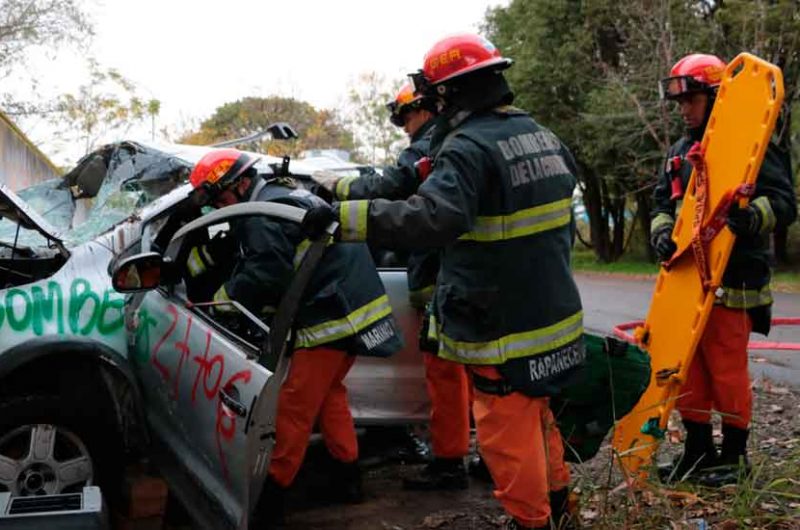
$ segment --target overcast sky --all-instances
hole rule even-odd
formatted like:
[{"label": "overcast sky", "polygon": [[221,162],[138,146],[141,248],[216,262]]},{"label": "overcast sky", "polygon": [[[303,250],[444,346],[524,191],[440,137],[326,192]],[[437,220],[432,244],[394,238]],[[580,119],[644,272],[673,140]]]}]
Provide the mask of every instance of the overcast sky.
[{"label": "overcast sky", "polygon": [[[449,34],[466,31],[477,32],[488,7],[508,4],[507,0],[340,0],[336,1],[288,0],[135,0],[88,0],[97,31],[92,53],[104,67],[113,67],[135,83],[143,97],[159,99],[162,103],[159,127],[179,127],[191,119],[207,118],[221,104],[247,96],[283,95],[308,101],[320,108],[333,108],[343,103],[348,83],[363,71],[376,71],[397,79],[421,67],[423,55],[435,41]],[[76,73],[76,60],[62,56],[42,71],[42,83],[55,86],[58,93],[73,89],[84,80]]]}]

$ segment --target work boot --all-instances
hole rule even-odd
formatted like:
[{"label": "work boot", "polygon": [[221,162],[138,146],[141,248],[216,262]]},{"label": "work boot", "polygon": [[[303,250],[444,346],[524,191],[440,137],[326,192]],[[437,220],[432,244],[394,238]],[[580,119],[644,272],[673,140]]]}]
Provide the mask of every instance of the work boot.
[{"label": "work boot", "polygon": [[330,482],[331,486],[330,497],[330,501],[347,504],[357,504],[363,502],[364,498],[361,471],[356,461],[348,463],[343,462],[333,459],[330,466]]},{"label": "work boot", "polygon": [[672,465],[659,468],[659,476],[664,482],[679,481],[696,477],[699,471],[716,466],[718,460],[716,448],[713,442],[712,427],[710,423],[701,423],[685,420],[683,421],[686,431],[686,437],[683,454],[675,458]]},{"label": "work boot", "polygon": [[569,502],[570,495],[569,488],[567,487],[558,490],[549,493],[551,512],[551,518],[553,527],[557,530],[572,530],[577,528],[576,521],[570,509]]},{"label": "work boot", "polygon": [[421,491],[446,490],[462,490],[468,488],[468,480],[463,458],[436,458],[417,472],[403,479],[403,489]]},{"label": "work boot", "polygon": [[479,453],[472,456],[468,457],[467,463],[468,474],[472,477],[487,483],[492,483],[493,481],[489,470],[484,460]]},{"label": "work boot", "polygon": [[285,520],[285,499],[287,489],[281,486],[275,482],[272,476],[268,476],[265,481],[262,491],[255,510],[251,519],[250,527],[259,530],[271,530],[283,527]]},{"label": "work boot", "polygon": [[741,476],[749,474],[751,469],[747,456],[746,446],[750,430],[735,427],[723,423],[722,429],[723,437],[721,452],[716,466],[704,472],[699,482],[703,485],[709,487],[720,487],[727,484],[736,484]]}]

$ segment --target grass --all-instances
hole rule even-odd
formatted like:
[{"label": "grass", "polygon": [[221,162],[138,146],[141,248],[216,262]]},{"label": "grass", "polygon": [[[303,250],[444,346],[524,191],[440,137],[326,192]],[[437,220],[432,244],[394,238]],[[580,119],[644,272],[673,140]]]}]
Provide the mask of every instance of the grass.
[{"label": "grass", "polygon": [[[604,273],[637,276],[656,276],[659,271],[659,265],[649,262],[643,257],[636,255],[624,255],[619,261],[611,263],[605,263],[598,261],[591,249],[575,248],[572,254],[572,269],[576,272]],[[773,275],[772,283],[774,291],[800,293],[800,273],[796,265],[777,270]]]},{"label": "grass", "polygon": [[656,275],[659,270],[659,266],[646,260],[636,256],[625,255],[618,261],[611,263],[604,263],[597,260],[595,255],[591,250],[575,248],[572,254],[572,267],[574,271],[586,272],[615,273],[635,275]]}]

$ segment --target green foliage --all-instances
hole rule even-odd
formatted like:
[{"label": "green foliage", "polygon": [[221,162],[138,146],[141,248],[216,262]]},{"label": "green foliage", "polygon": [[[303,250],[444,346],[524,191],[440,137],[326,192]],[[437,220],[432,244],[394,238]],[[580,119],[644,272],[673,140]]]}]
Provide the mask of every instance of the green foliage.
[{"label": "green foliage", "polygon": [[80,141],[83,145],[86,153],[94,149],[100,139],[112,134],[123,135],[132,127],[148,115],[155,116],[160,108],[160,103],[156,100],[144,101],[137,95],[135,85],[114,69],[103,69],[95,60],[88,60],[89,78],[85,83],[79,86],[76,92],[63,94],[56,99],[53,111],[48,113],[49,120],[57,129],[56,138],[65,142]]},{"label": "green foliage", "polygon": [[177,141],[184,143],[206,145],[243,137],[266,130],[269,125],[276,122],[286,122],[296,129],[300,138],[289,142],[281,142],[279,146],[266,141],[254,147],[255,150],[277,154],[287,154],[295,155],[306,149],[333,148],[348,149],[352,148],[352,135],[341,123],[335,112],[328,110],[318,110],[309,103],[291,98],[276,96],[267,97],[248,97],[219,106],[213,115],[202,123],[198,131],[188,133]]},{"label": "green foliage", "polygon": [[[787,105],[776,137],[788,147],[791,136],[791,116],[789,112],[798,95],[800,20],[796,0],[738,0],[722,2],[715,0],[583,0],[512,0],[509,5],[488,11],[484,30],[499,49],[516,63],[506,74],[516,94],[516,104],[532,113],[534,117],[559,135],[572,150],[580,169],[579,183],[590,220],[592,246],[600,261],[618,260],[625,248],[624,212],[635,201],[642,220],[649,218],[649,196],[666,149],[681,133],[681,126],[672,108],[658,99],[657,82],[682,55],[694,52],[714,53],[729,60],[742,51],[749,51],[783,67]],[[645,240],[649,234],[648,222],[642,222]]]},{"label": "green foliage", "polygon": [[361,161],[375,165],[387,163],[396,157],[402,147],[405,136],[401,130],[390,123],[389,119],[390,114],[386,104],[394,98],[400,87],[399,83],[393,84],[381,75],[374,72],[369,72],[359,75],[356,81],[349,87],[348,100],[349,105],[348,114],[348,120],[354,133],[356,146],[358,149],[357,158]]},{"label": "green foliage", "polygon": [[11,68],[24,60],[26,52],[33,47],[43,47],[53,49],[62,43],[80,43],[93,34],[92,25],[78,0],[0,0],[0,76],[8,73]]}]

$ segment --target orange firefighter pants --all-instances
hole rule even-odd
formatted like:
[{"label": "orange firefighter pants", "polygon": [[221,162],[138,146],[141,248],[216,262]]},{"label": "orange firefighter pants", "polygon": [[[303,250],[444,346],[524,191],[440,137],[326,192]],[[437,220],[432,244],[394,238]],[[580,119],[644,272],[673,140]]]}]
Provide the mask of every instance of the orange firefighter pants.
[{"label": "orange firefighter pants", "polygon": [[427,390],[431,401],[430,426],[433,453],[436,458],[455,458],[468,455],[470,430],[469,419],[470,397],[470,382],[463,364],[443,359],[433,354],[423,352]]},{"label": "orange firefighter pants", "polygon": [[[564,450],[560,434],[549,406],[549,398],[532,398],[516,392],[505,396],[489,395],[476,389],[473,410],[481,453],[491,473],[495,486],[494,495],[503,506],[506,512],[522,525],[535,527],[548,525],[550,517],[549,493],[568,486],[570,478],[569,468],[564,460]],[[471,366],[471,370],[477,374],[490,379],[500,378],[495,367]]]},{"label": "orange firefighter pants", "polygon": [[683,419],[701,423],[709,423],[712,408],[723,414],[723,422],[734,427],[746,429],[750,423],[752,412],[752,396],[748,366],[747,346],[752,325],[749,315],[743,310],[735,310],[718,305],[713,307],[709,319],[687,375],[687,379],[682,388],[680,397],[676,405]]},{"label": "orange firefighter pants", "polygon": [[333,458],[346,463],[353,462],[358,458],[357,439],[343,381],[356,358],[343,351],[320,347],[311,349],[300,349],[293,352],[288,374],[279,393],[276,427],[276,443],[268,472],[279,486],[288,487],[293,481],[302,463],[314,424],[317,419],[327,448]]}]

